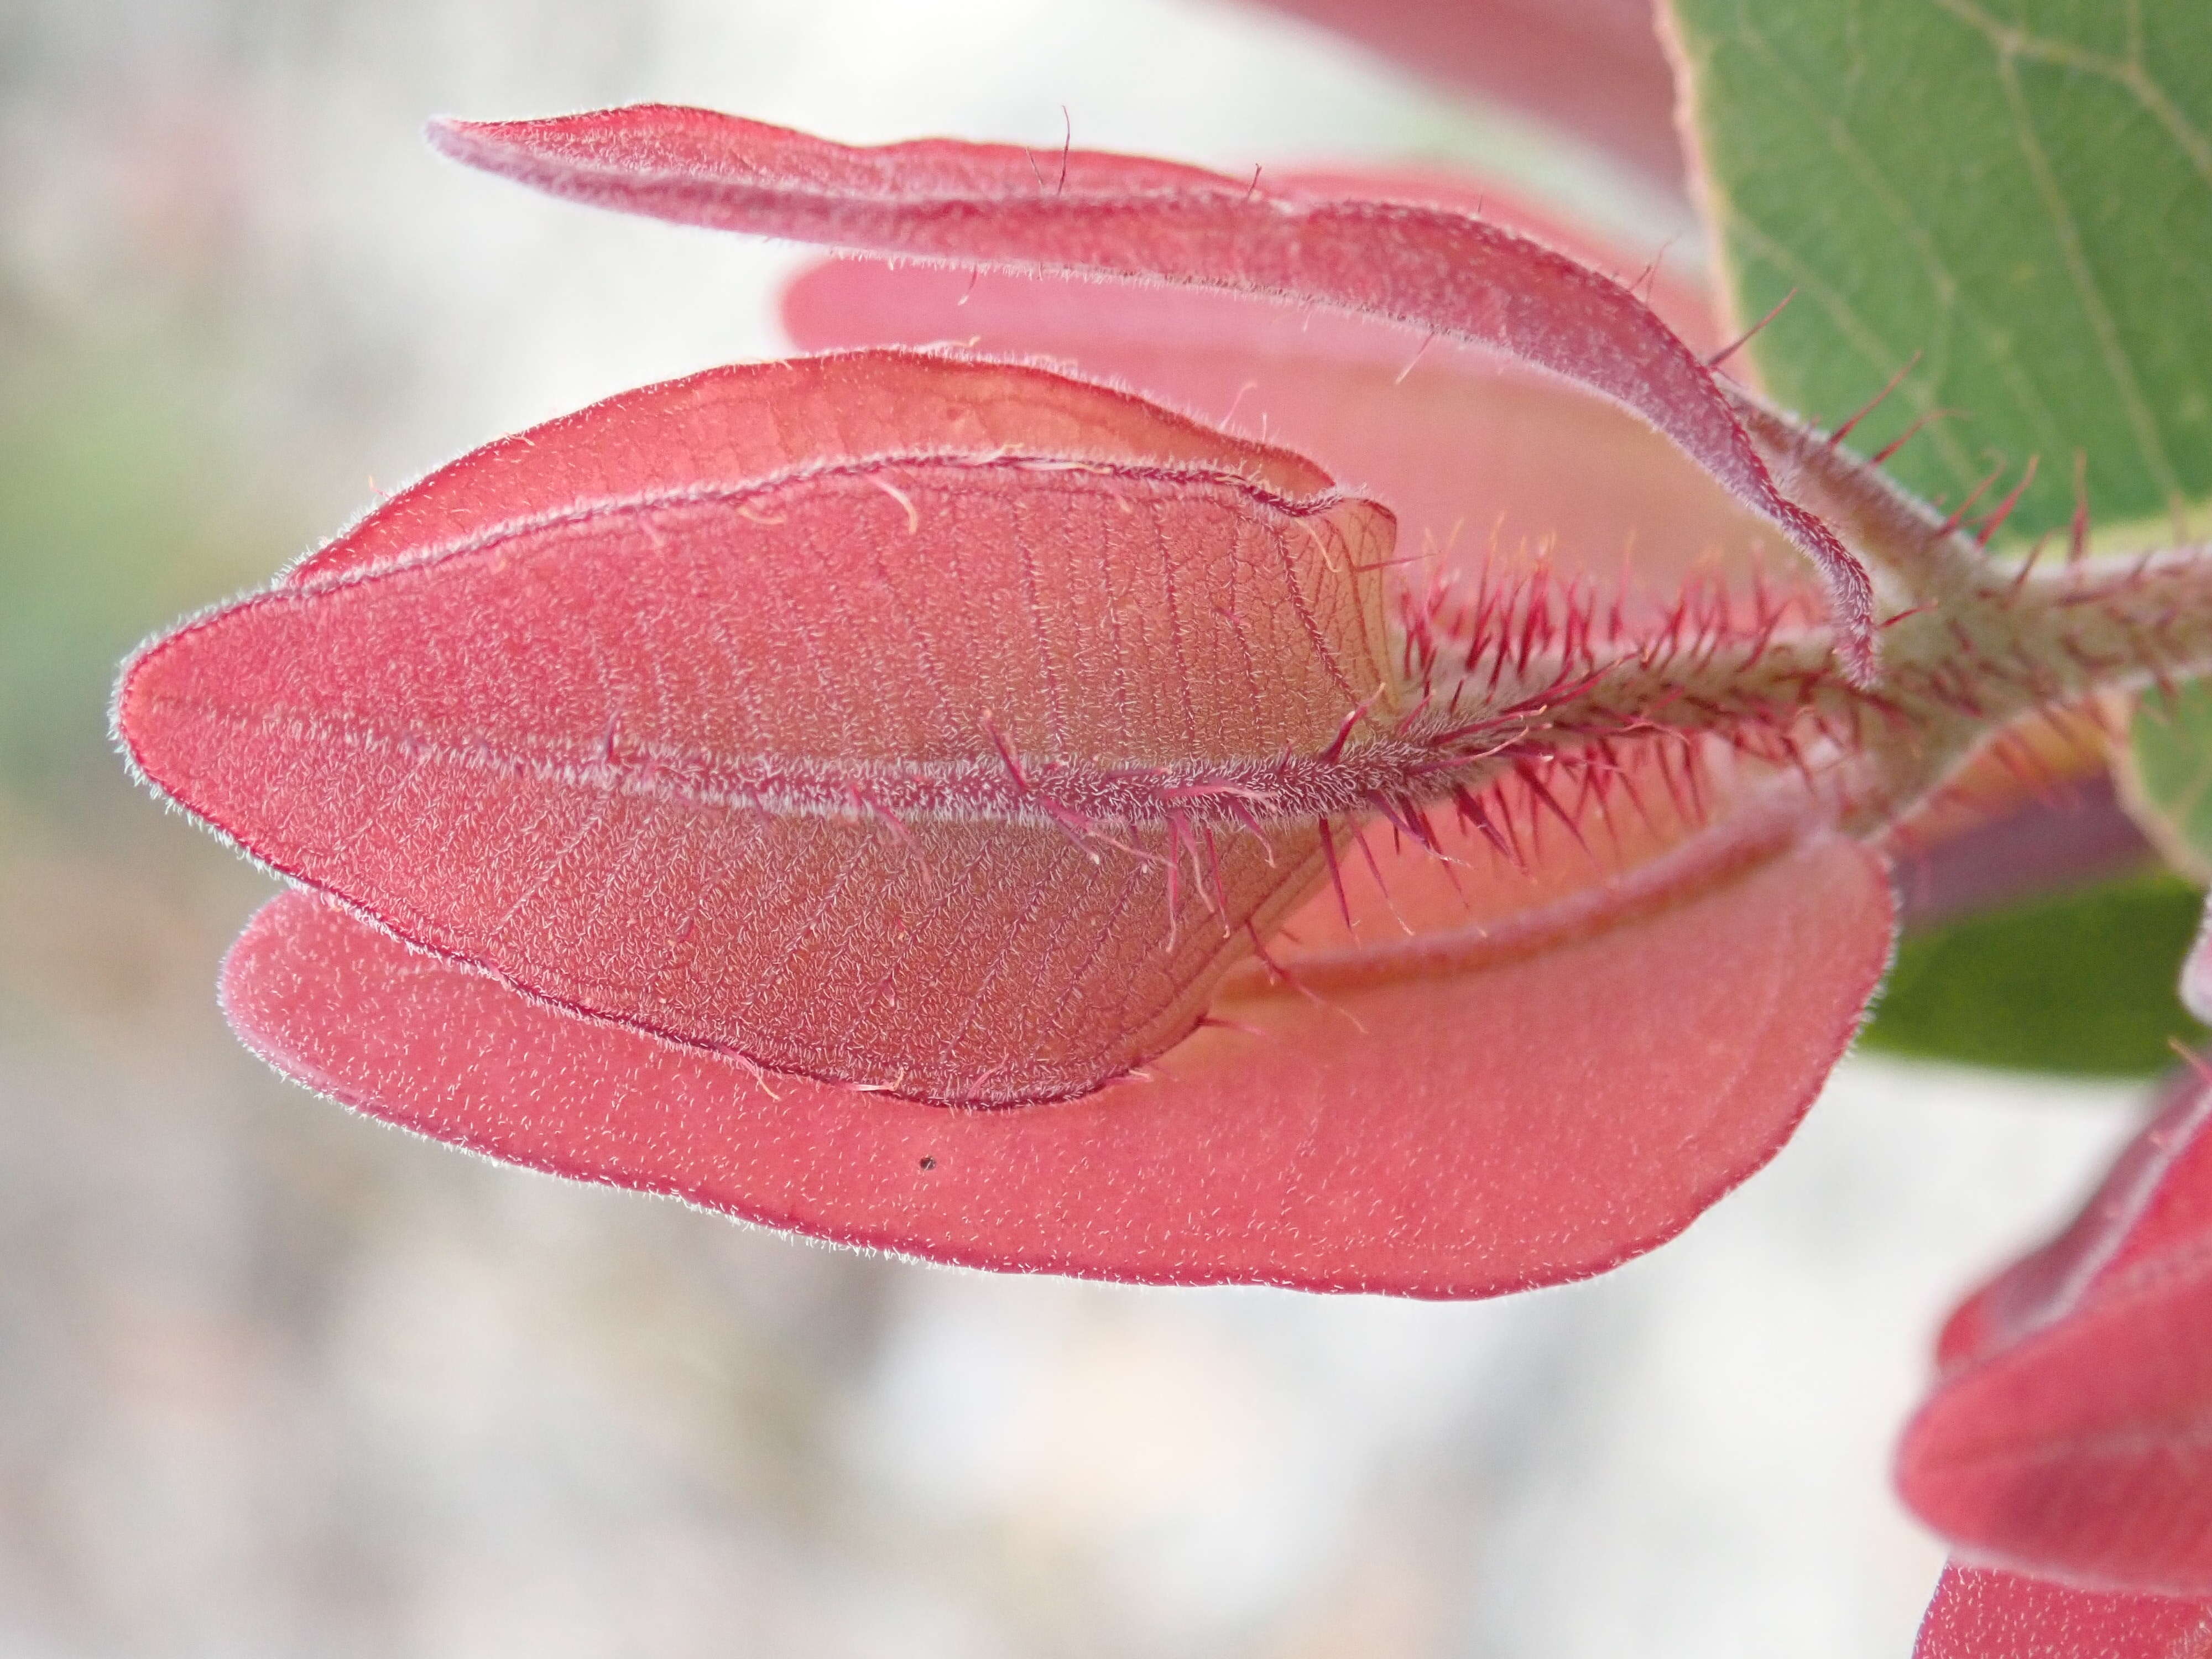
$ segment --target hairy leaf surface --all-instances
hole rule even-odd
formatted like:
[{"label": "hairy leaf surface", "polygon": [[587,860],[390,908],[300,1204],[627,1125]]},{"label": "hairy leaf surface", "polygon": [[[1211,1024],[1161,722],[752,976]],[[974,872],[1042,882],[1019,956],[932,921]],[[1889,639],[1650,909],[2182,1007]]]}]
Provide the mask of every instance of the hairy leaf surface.
[{"label": "hairy leaf surface", "polygon": [[2197,1659],[2212,1650],[2212,1604],[2185,1599],[2081,1589],[2045,1579],[1954,1563],[1947,1566],[1918,1635],[1913,1659]]},{"label": "hairy leaf surface", "polygon": [[1387,514],[1320,488],[1305,463],[1199,429],[1126,397],[1040,373],[899,354],[732,369],[630,395],[465,459],[386,507],[276,588],[203,617],[143,652],[118,692],[118,726],[152,781],[281,872],[339,896],[406,938],[561,1005],[789,1071],[947,1101],[1003,1102],[1085,1092],[1171,1044],[1195,1025],[1217,981],[1317,878],[1317,821],[1356,799],[1348,725],[1391,708],[1378,586],[1391,542]]},{"label": "hairy leaf surface", "polygon": [[398,942],[305,892],[267,906],[234,949],[223,977],[228,1016],[256,1051],[310,1086],[400,1125],[536,1169],[665,1193],[778,1227],[969,1265],[1168,1283],[1250,1282],[1442,1297],[1493,1294],[1588,1275],[1663,1241],[1774,1153],[1809,1103],[1844,1044],[1887,957],[1891,905],[1881,864],[1856,843],[1825,836],[1802,844],[1747,842],[1739,862],[1646,896],[1644,908],[1570,917],[1540,938],[1501,938],[1454,961],[1318,965],[1305,993],[1254,975],[1218,1004],[1223,1018],[1135,1077],[1078,1100],[1006,1111],[954,1110],[793,1079],[760,1079],[729,1059],[568,1015]]},{"label": "hairy leaf surface", "polygon": [[1647,419],[1814,559],[1832,595],[1843,656],[1861,677],[1873,673],[1872,590],[1866,571],[1820,520],[1782,495],[1704,362],[1621,284],[1523,236],[1461,212],[1415,204],[1302,196],[1150,159],[1077,151],[1042,158],[1018,148],[933,140],[854,149],[763,124],[696,109],[641,106],[538,122],[433,124],[431,139],[453,157],[565,197],[687,222],[967,264],[1157,280],[1261,293],[1386,318],[1495,349],[1614,398]]},{"label": "hairy leaf surface", "polygon": [[2076,1583],[2183,1595],[2212,1595],[2212,1087],[2192,1079],[2122,1157],[2069,1230],[1977,1291],[1951,1318],[1938,1345],[1942,1378],[1903,1437],[1898,1474],[1905,1499],[1933,1527],[1979,1559],[2025,1571],[2060,1574]]},{"label": "hairy leaf surface", "polygon": [[785,296],[786,327],[804,349],[954,341],[995,355],[1042,355],[1118,381],[1224,428],[1290,446],[1392,510],[1401,526],[1400,551],[1443,574],[1504,575],[1544,563],[1561,582],[1580,575],[1653,611],[1672,604],[1692,574],[1746,579],[1759,564],[1785,584],[1798,570],[1782,538],[1640,419],[1550,377],[1515,371],[1494,356],[1381,320],[1204,289],[1133,289],[1102,305],[1097,286],[1075,280],[841,258],[801,274]]}]

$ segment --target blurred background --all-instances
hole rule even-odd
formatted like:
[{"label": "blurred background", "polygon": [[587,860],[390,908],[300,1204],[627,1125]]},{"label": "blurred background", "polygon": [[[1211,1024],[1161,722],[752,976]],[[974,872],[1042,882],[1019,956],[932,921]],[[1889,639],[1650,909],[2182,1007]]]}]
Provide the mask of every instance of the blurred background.
[{"label": "blurred background", "polygon": [[524,115],[648,98],[703,103],[865,142],[926,133],[1157,150],[1224,168],[1415,158],[1509,179],[1693,275],[1701,247],[1676,191],[1505,110],[1446,97],[1307,25],[1213,0],[10,0],[0,11],[0,1654],[32,1656],[548,1655],[1067,1656],[1904,1656],[1941,1559],[1887,1494],[1888,1443],[1922,1384],[1933,1322],[1963,1284],[2066,1212],[2136,1118],[2140,1091],[1857,1058],[1776,1165],[1663,1250],[1595,1283],[1491,1304],[1437,1306],[1245,1291],[1145,1291],[975,1275],[789,1242],[660,1202],[509,1172],[358,1120],[270,1077],[228,1039],[211,994],[216,961],[268,882],[128,785],[104,731],[112,665],[148,630],[265,577],[396,485],[477,442],[632,385],[779,349],[771,302],[794,252],[583,212],[438,162],[417,137],[428,114]]}]

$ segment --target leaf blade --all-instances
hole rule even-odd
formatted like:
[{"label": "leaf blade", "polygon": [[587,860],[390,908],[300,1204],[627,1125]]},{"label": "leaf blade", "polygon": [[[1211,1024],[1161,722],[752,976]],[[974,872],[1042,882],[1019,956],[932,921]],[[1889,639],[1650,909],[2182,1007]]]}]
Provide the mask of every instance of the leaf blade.
[{"label": "leaf blade", "polygon": [[[928,452],[816,463],[708,486],[684,449],[658,493],[572,499],[563,511],[491,522],[408,557],[344,561],[390,543],[378,518],[319,570],[190,623],[135,658],[118,692],[118,727],[148,777],[279,871],[338,895],[410,939],[566,1007],[740,1054],[775,1068],[982,1103],[1084,1093],[1176,1041],[1201,1017],[1212,987],[1316,879],[1317,808],[1261,836],[1206,836],[1201,865],[1186,794],[1213,775],[1273,777],[1330,748],[1354,709],[1389,705],[1378,574],[1390,530],[1379,509],[1330,493],[1292,501],[1245,473],[1109,459],[1091,455]],[[1028,392],[1166,450],[1195,444],[1278,472],[1303,464],[1215,436],[1120,395],[1028,370]],[[525,472],[603,451],[599,418],[539,434]],[[902,360],[939,383],[999,397],[1009,376],[998,366]],[[512,498],[510,463],[500,457],[448,471],[463,502],[484,473],[495,506]],[[635,394],[601,413],[620,427],[641,412]],[[863,356],[826,372],[871,375],[882,366]]]},{"label": "leaf blade", "polygon": [[1948,1323],[1939,1350],[1947,1369],[1899,1443],[1899,1488],[1915,1513],[1976,1558],[2024,1572],[2061,1575],[2084,1586],[2185,1596],[2212,1595],[2212,1502],[2208,1502],[2205,1425],[2212,1417],[2212,1090],[2192,1079],[2122,1157],[2068,1231],[1976,1291]]},{"label": "leaf blade", "polygon": [[2196,1659],[2212,1634],[2212,1606],[2189,1600],[2081,1589],[2047,1580],[1954,1562],[1947,1565],[1915,1644],[1914,1659]]},{"label": "leaf blade", "polygon": [[1782,495],[1704,363],[1621,285],[1522,236],[1460,213],[1413,204],[1277,196],[1249,183],[1146,159],[1071,150],[1051,183],[1027,150],[935,140],[860,149],[707,111],[639,106],[535,123],[433,122],[430,141],[452,158],[574,200],[692,223],[960,263],[1209,285],[1277,295],[1388,318],[1488,346],[1616,399],[1651,422],[1806,553],[1828,587],[1845,662],[1863,678],[1873,674],[1872,587],[1867,571],[1821,521]]},{"label": "leaf blade", "polygon": [[2039,453],[2045,465],[2008,526],[2021,539],[2065,526],[2075,509],[2070,461],[2083,453],[2089,505],[2108,529],[2142,520],[2166,538],[2176,507],[2194,512],[2212,493],[2212,434],[2202,390],[2212,379],[2212,166],[2188,135],[2212,127],[2212,28],[2201,7],[2159,0],[2123,9],[2021,0],[2002,15],[1976,0],[1876,0],[1855,7],[1667,0],[1687,118],[1723,261],[1723,297],[1737,320],[1758,318],[1795,287],[1801,297],[1745,349],[1765,386],[1784,404],[1839,419],[1919,355],[1895,396],[1863,429],[1875,447],[1937,408],[1966,414],[1893,458],[1890,470],[1923,496],[1958,501],[1999,459],[2015,471]]},{"label": "leaf blade", "polygon": [[[817,1237],[974,1266],[1164,1283],[1257,1283],[1437,1297],[1486,1296],[1598,1272],[1673,1235],[1780,1146],[1841,1049],[1887,954],[1890,908],[1880,862],[1853,844],[1826,836],[1612,932],[1455,980],[1393,982],[1335,998],[1366,1030],[1284,991],[1241,998],[1224,1011],[1269,1035],[1212,1029],[1170,1054],[1154,1080],[1122,1082],[1084,1100],[998,1112],[959,1111],[788,1079],[762,1088],[727,1060],[568,1017],[407,948],[304,893],[280,896],[248,927],[224,969],[224,1007],[243,1040],[288,1075],[386,1120],[530,1167],[656,1192]],[[1722,940],[1730,945],[1688,1012],[1624,994],[1659,969],[1713,963]],[[1580,1052],[1528,1015],[1562,995],[1599,1018],[1579,1025]],[[1822,945],[1784,996],[1776,980],[1809,941]],[[1769,1016],[1747,1030],[1747,994]]]},{"label": "leaf blade", "polygon": [[1755,568],[1787,580],[1797,574],[1772,530],[1638,417],[1547,377],[1510,371],[1487,354],[1385,323],[1213,290],[1138,287],[1109,296],[1078,280],[842,258],[805,270],[786,289],[786,329],[804,349],[951,341],[994,355],[1066,360],[1225,428],[1290,446],[1391,509],[1401,525],[1401,547],[1439,574],[1498,580],[1544,564],[1559,582],[1578,576],[1622,594],[1630,609],[1664,610],[1692,577],[1729,576],[1745,583]]},{"label": "leaf blade", "polygon": [[1869,1046],[1899,1054],[1979,1065],[2077,1076],[2156,1077],[2172,1067],[2174,1042],[2197,1042],[2203,1030],[2175,995],[2173,982],[2202,906],[2195,891],[2153,866],[2152,872],[2041,896],[1906,935],[1894,972],[1865,1034]]}]

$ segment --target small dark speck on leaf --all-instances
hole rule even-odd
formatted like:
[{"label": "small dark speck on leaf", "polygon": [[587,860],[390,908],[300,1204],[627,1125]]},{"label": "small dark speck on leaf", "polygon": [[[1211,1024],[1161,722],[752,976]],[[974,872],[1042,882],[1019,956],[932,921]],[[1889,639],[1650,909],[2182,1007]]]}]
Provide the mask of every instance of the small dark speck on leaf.
[{"label": "small dark speck on leaf", "polygon": [[936,1167],[936,1159],[932,1156],[923,1156],[920,1160],[920,1168],[924,1170],[931,1170]]}]

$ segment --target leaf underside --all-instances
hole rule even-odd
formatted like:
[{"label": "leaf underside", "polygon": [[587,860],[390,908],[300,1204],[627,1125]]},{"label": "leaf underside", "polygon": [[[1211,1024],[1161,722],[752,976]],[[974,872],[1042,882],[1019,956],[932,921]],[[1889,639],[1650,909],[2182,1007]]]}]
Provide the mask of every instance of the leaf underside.
[{"label": "leaf underside", "polygon": [[2190,1600],[2077,1589],[2044,1579],[1954,1563],[1947,1565],[1918,1636],[1912,1659],[2195,1659],[2212,1647],[2212,1604]]},{"label": "leaf underside", "polygon": [[[1516,759],[1448,826],[1421,818],[1432,751],[1404,754],[1421,707],[1390,516],[1299,459],[1041,368],[880,350],[728,370],[630,394],[466,457],[382,507],[270,591],[189,623],[133,660],[118,698],[118,729],[157,786],[306,887],[264,909],[226,967],[225,1008],[244,1039],[287,1073],[375,1115],[526,1165],[655,1191],[823,1237],[978,1265],[1174,1283],[1252,1282],[1437,1296],[1488,1295],[1597,1273],[1672,1236],[1780,1146],[1838,1057],[1887,960],[1894,918],[1881,856],[1817,828],[1726,739],[1627,732],[1579,770]],[[1625,290],[1512,235],[1439,210],[1267,196],[1169,165],[1070,155],[1066,192],[1008,194],[1008,153],[933,144],[868,155],[691,112],[593,117],[587,149],[668,117],[721,167],[732,132],[830,175],[828,197],[780,200],[778,228],[851,209],[927,241],[967,210],[915,212],[913,167],[1014,227],[1015,240],[949,257],[1150,276],[1347,307],[1334,366],[1300,343],[1265,413],[1318,409],[1354,377],[1404,384],[1404,323],[1473,337],[1626,401],[1803,544],[1820,526],[1790,516],[1704,368]],[[1668,501],[1697,551],[1658,566],[1674,603],[1638,640],[1662,659],[1788,614],[1762,592],[1748,625],[1684,571],[1755,572],[1764,526],[1700,482]],[[1542,555],[1491,596],[1490,677],[1585,629],[1613,556],[1601,534],[1559,559],[1584,585],[1547,598]],[[1435,408],[1504,430],[1562,394],[1510,373],[1474,397],[1448,341]],[[1474,266],[1413,306],[1392,258],[1464,252]],[[728,208],[727,180],[659,180],[648,208]],[[1182,289],[1167,307],[1188,325],[1224,296]],[[1826,573],[1845,590],[1864,573],[1836,548]]]},{"label": "leaf underside", "polygon": [[1484,969],[1332,988],[1318,1006],[1285,987],[1255,984],[1218,1005],[1226,1024],[1202,1030],[1138,1077],[1078,1100],[1007,1112],[950,1109],[789,1078],[757,1080],[734,1060],[569,1015],[404,945],[306,892],[280,896],[251,923],[225,966],[224,1006],[245,1041],[289,1075],[385,1120],[532,1168],[663,1193],[781,1229],[969,1265],[1174,1284],[1237,1282],[1449,1297],[1496,1294],[1598,1273],[1669,1237],[1779,1149],[1841,1051],[1887,956],[1890,896],[1879,860],[1832,836],[1796,847],[1675,905]]},{"label": "leaf underside", "polygon": [[1480,7],[1431,0],[1273,0],[1274,4],[1390,54],[1422,76],[1456,82],[1486,97],[1498,99],[1582,137],[1671,185],[1678,181],[1683,161],[1674,127],[1674,87],[1653,32],[1650,8],[1642,0],[1487,0]]},{"label": "leaf underside", "polygon": [[1496,355],[1421,336],[1396,324],[1212,289],[1134,288],[1102,305],[1096,286],[1070,278],[960,270],[850,258],[830,260],[799,276],[784,297],[785,327],[803,349],[957,341],[992,354],[1066,361],[1222,427],[1292,447],[1349,486],[1389,506],[1400,525],[1399,550],[1443,578],[1496,580],[1543,567],[1558,583],[1581,577],[1649,613],[1665,610],[1694,576],[1747,583],[1755,571],[1786,585],[1799,570],[1781,538],[1642,420],[1577,388],[1502,364]]},{"label": "leaf underside", "polygon": [[1071,150],[1049,159],[1018,148],[933,140],[860,149],[702,109],[642,106],[544,121],[432,124],[431,141],[453,158],[568,198],[685,222],[969,264],[1159,281],[1267,295],[1379,318],[1493,349],[1603,394],[1635,410],[1811,557],[1832,594],[1841,657],[1862,678],[1873,673],[1872,586],[1866,570],[1820,520],[1782,495],[1707,368],[1647,307],[1618,283],[1518,234],[1461,212],[1425,204],[1310,197],[1148,159]]},{"label": "leaf underside", "polygon": [[2088,1585],[2179,1595],[2212,1596],[2212,1089],[2193,1079],[2126,1152],[2068,1231],[1981,1288],[1952,1316],[1939,1346],[1942,1378],[1907,1431],[1899,1455],[1899,1485],[1908,1504],[1940,1533],[1984,1561]]},{"label": "leaf underside", "polygon": [[[1207,434],[1125,397],[1037,373],[895,354],[726,370],[619,399],[434,477],[274,589],[195,622],[140,654],[118,695],[118,727],[149,778],[280,872],[339,896],[409,939],[556,1003],[791,1071],[945,1100],[999,1103],[1085,1092],[1190,1030],[1218,980],[1317,878],[1317,811],[1256,834],[1184,825],[1212,787],[1320,754],[1357,710],[1386,702],[1378,577],[1390,544],[1388,516],[1356,499],[1279,495],[1256,472],[1320,479],[1291,459]],[[844,407],[847,391],[900,428],[907,453],[789,453],[811,410]],[[756,479],[744,444],[695,451],[653,425],[662,406],[783,433],[785,470]],[[1015,427],[1020,400],[1050,406],[1045,432],[1089,423],[1076,451],[938,451],[990,418]],[[621,448],[626,428],[659,433],[642,462]],[[465,532],[424,545],[419,528],[451,517]]]}]

